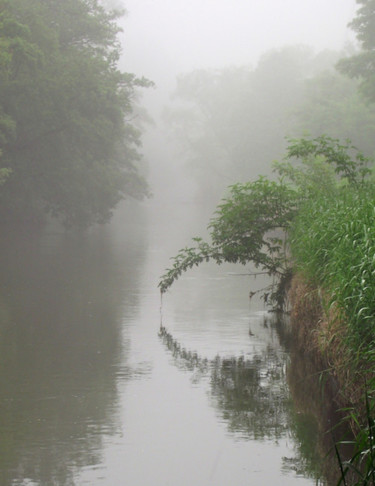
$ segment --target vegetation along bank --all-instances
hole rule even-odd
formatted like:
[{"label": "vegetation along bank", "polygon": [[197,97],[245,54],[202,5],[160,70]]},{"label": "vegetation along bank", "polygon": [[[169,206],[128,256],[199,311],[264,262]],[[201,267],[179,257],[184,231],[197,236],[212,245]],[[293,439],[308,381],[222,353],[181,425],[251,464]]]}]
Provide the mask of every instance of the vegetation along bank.
[{"label": "vegetation along bank", "polygon": [[[291,302],[291,326],[299,346],[316,360],[323,376],[328,373],[335,381],[337,388],[335,399],[338,408],[346,407],[353,431],[368,439],[371,435],[365,422],[371,418],[372,399],[371,392],[375,387],[375,350],[374,345],[375,285],[375,186],[368,159],[348,142],[341,143],[337,140],[324,136],[313,139],[305,138],[290,141],[284,162],[274,164],[275,179],[261,177],[254,181],[232,186],[228,197],[222,201],[209,225],[211,243],[195,237],[193,246],[182,249],[174,259],[173,265],[162,277],[159,285],[163,294],[183,272],[206,261],[241,263],[253,262],[260,272],[267,272],[275,281],[264,292],[265,301],[279,310],[285,310],[286,300]],[[374,462],[371,454],[372,471]]]},{"label": "vegetation along bank", "polygon": [[[274,163],[272,176],[232,185],[226,198],[222,200],[209,224],[210,242],[194,237],[192,245],[181,250],[174,259],[172,267],[162,276],[159,286],[163,294],[185,270],[210,260],[219,264],[226,262],[246,264],[251,261],[261,273],[267,272],[275,282],[264,292],[264,301],[285,312],[286,301],[290,301],[292,331],[304,353],[310,353],[319,365],[323,379],[328,373],[336,386],[335,401],[338,409],[343,407],[355,436],[353,456],[346,463],[341,459],[339,445],[335,445],[341,474],[340,484],[375,484],[374,406],[375,368],[375,185],[372,159],[367,157],[349,141],[322,135],[289,139],[285,159]],[[337,66],[340,72],[358,80],[359,94],[369,107],[375,102],[374,50],[375,44],[375,3],[368,0],[358,0],[359,7],[356,17],[351,24],[363,49],[359,53],[341,60]]]},{"label": "vegetation along bank", "polygon": [[375,304],[373,300],[375,280],[375,193],[373,177],[368,167],[370,160],[349,143],[341,143],[337,140],[323,136],[315,139],[304,138],[290,141],[284,162],[274,164],[275,180],[261,177],[254,181],[232,186],[229,195],[219,206],[209,225],[211,242],[207,243],[200,238],[194,238],[194,246],[183,248],[174,259],[174,264],[161,279],[160,286],[162,293],[186,270],[205,261],[212,260],[219,264],[225,262],[245,264],[252,261],[260,272],[267,273],[276,280],[264,293],[265,300],[279,310],[284,308],[287,292],[292,304],[292,322],[301,347],[317,353],[337,378],[341,389],[338,405],[357,405],[361,398],[358,385],[367,382],[370,387],[374,357],[373,343]]}]

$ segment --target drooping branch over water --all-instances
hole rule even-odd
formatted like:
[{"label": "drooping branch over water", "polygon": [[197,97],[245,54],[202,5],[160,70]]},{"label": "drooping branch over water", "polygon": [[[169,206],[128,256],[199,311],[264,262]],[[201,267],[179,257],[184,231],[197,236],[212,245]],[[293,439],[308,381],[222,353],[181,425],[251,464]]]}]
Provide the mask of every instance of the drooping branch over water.
[{"label": "drooping branch over water", "polygon": [[[291,275],[292,267],[289,249],[288,238],[289,230],[301,208],[319,194],[323,197],[334,197],[343,186],[360,187],[369,175],[368,164],[369,160],[348,141],[344,143],[326,136],[322,136],[314,139],[306,138],[290,140],[286,156],[281,163],[274,163],[275,180],[260,176],[257,180],[230,186],[229,196],[220,203],[208,226],[211,239],[210,243],[198,237],[193,238],[194,246],[184,247],[173,259],[173,264],[161,278],[159,285],[162,294],[187,270],[204,262],[212,261],[219,265],[225,262],[245,264],[252,262],[258,270],[277,278],[282,288]],[[275,289],[269,301],[281,306],[280,293]]]}]

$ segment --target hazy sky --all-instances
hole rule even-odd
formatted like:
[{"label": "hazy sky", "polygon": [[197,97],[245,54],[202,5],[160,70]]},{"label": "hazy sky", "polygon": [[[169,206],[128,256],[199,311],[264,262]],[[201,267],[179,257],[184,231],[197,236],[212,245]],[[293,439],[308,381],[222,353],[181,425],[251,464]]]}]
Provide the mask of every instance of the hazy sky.
[{"label": "hazy sky", "polygon": [[200,67],[220,67],[228,65],[255,64],[260,54],[272,48],[293,44],[308,44],[319,50],[327,48],[340,48],[347,42],[354,39],[354,35],[347,27],[348,22],[353,18],[356,10],[355,0],[117,0],[127,9],[128,14],[124,21],[125,39],[124,53],[127,70],[145,75],[158,83],[163,82],[178,73]]}]

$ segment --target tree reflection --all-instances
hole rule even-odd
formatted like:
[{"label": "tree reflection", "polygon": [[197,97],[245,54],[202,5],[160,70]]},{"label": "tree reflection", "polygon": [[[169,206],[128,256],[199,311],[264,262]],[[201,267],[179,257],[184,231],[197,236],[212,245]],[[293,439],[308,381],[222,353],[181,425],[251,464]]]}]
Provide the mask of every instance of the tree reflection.
[{"label": "tree reflection", "polygon": [[94,235],[52,234],[39,237],[0,239],[0,484],[13,484],[64,485],[76,484],[74,479],[80,468],[100,464],[103,436],[116,433],[118,427],[117,408],[118,404],[117,376],[124,378],[133,371],[126,368],[127,338],[122,336],[122,319],[137,306],[138,298],[134,288],[137,284],[140,265],[144,258],[145,245],[139,243],[116,250],[108,232],[103,229]]},{"label": "tree reflection", "polygon": [[222,417],[228,424],[228,429],[239,437],[259,439],[278,439],[285,435],[288,428],[290,401],[285,379],[287,356],[283,353],[278,353],[270,346],[248,359],[244,357],[236,357],[224,358],[219,356],[212,360],[200,358],[197,354],[186,350],[162,327],[160,331],[160,336],[167,347],[172,353],[178,365],[190,370],[208,374],[210,379],[210,393],[212,401],[222,413]]},{"label": "tree reflection", "polygon": [[288,417],[287,413],[289,396],[286,389],[282,384],[280,377],[285,375],[285,363],[283,359],[275,354],[271,349],[267,348],[265,352],[256,356],[251,359],[237,358],[226,359],[217,357],[214,361],[211,376],[212,394],[216,399],[218,406],[223,412],[223,417],[228,423],[229,429],[245,438],[264,439],[278,439],[284,435],[288,425]]},{"label": "tree reflection", "polygon": [[[335,484],[337,464],[326,456],[332,447],[332,436],[327,435],[327,431],[334,423],[329,421],[319,388],[319,375],[316,369],[308,368],[297,361],[295,353],[290,353],[291,340],[285,329],[285,321],[272,317],[266,320],[265,324],[271,332],[276,330],[285,351],[267,345],[250,358],[243,357],[217,357],[211,361],[200,357],[195,353],[184,349],[165,327],[161,327],[159,335],[169,352],[173,355],[175,364],[181,368],[194,372],[194,376],[206,377],[210,385],[210,396],[213,404],[220,412],[222,419],[227,425],[229,432],[243,440],[270,440],[291,439],[294,445],[291,457],[283,457],[283,471],[293,471],[299,475],[314,478],[318,484]],[[310,406],[301,406],[301,396]]]}]

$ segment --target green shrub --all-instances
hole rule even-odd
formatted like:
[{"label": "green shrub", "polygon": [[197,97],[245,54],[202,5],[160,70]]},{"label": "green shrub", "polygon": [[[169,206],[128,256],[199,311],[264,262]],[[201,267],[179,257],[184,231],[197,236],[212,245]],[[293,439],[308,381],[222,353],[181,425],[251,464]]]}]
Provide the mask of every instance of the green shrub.
[{"label": "green shrub", "polygon": [[[314,139],[304,138],[289,141],[286,158],[280,163],[274,163],[275,181],[260,176],[257,180],[229,187],[229,196],[222,201],[208,227],[212,242],[206,242],[198,237],[193,239],[193,245],[182,249],[173,259],[173,264],[160,279],[159,286],[163,294],[183,272],[206,261],[212,260],[219,264],[226,262],[245,264],[251,262],[262,271],[277,278],[283,286],[291,274],[290,254],[286,237],[297,220],[293,241],[292,254],[296,256],[296,261],[310,277],[326,283],[329,272],[336,273],[335,263],[326,268],[335,249],[343,217],[335,217],[340,211],[347,215],[346,202],[342,203],[342,198],[368,197],[367,188],[371,189],[367,182],[370,171],[367,166],[371,162],[348,141],[344,143],[326,136],[322,136]],[[280,309],[280,293],[272,289],[269,303],[276,303]],[[343,222],[351,226],[354,215]],[[365,310],[360,307],[361,314],[365,320]],[[357,207],[354,200],[352,207]]]}]

